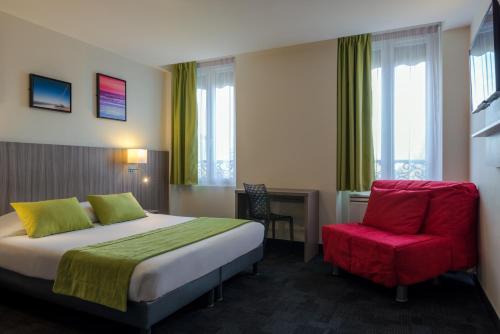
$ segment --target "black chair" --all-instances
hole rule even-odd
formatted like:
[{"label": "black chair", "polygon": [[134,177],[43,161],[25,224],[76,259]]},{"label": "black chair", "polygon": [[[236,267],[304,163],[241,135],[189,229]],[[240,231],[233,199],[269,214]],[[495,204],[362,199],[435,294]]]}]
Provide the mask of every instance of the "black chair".
[{"label": "black chair", "polygon": [[276,235],[275,226],[277,221],[285,221],[289,223],[290,240],[294,241],[293,217],[291,216],[275,214],[270,211],[270,197],[264,184],[249,184],[243,183],[245,191],[248,196],[249,202],[249,218],[263,222],[265,227],[265,234],[267,237],[267,234],[270,222],[272,225],[272,238],[275,239]]}]

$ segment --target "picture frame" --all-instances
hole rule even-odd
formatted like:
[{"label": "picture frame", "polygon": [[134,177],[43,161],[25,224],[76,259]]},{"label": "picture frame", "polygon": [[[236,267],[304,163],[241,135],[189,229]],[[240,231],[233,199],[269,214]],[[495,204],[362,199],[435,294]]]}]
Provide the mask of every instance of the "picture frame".
[{"label": "picture frame", "polygon": [[72,83],[31,73],[30,72],[29,77],[30,86],[29,87],[29,107],[39,109],[54,111],[65,113],[72,113]]},{"label": "picture frame", "polygon": [[100,73],[96,73],[96,91],[97,117],[100,118],[127,122],[127,108],[126,85],[126,80],[121,79]]}]

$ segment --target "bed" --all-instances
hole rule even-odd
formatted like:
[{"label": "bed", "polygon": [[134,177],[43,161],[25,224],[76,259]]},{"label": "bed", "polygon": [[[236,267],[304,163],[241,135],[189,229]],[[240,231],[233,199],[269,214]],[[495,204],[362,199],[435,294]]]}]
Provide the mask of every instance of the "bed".
[{"label": "bed", "polygon": [[151,258],[140,263],[133,272],[129,285],[127,312],[121,312],[101,305],[71,297],[53,293],[52,288],[59,262],[65,252],[71,249],[108,241],[186,222],[194,218],[155,214],[149,214],[146,218],[105,226],[96,224],[94,228],[53,235],[37,239],[32,239],[25,235],[11,236],[0,238],[0,283],[5,287],[40,298],[140,328],[143,333],[150,333],[152,325],[166,317],[200,296],[209,292],[212,297],[216,288],[221,295],[222,289],[222,282],[262,260],[264,228],[260,223],[250,222],[223,233]]}]

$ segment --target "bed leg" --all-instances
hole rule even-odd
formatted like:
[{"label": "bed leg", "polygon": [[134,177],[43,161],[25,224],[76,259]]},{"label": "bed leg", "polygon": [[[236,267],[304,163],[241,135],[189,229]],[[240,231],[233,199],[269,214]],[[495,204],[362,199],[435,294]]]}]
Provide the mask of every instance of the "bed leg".
[{"label": "bed leg", "polygon": [[216,288],[216,301],[219,302],[223,301],[223,275],[222,268],[223,267],[219,268],[219,283],[217,287]]},{"label": "bed leg", "polygon": [[396,302],[399,302],[403,303],[408,301],[408,287],[403,285],[398,285],[396,289]]},{"label": "bed leg", "polygon": [[150,334],[152,333],[151,328],[146,328],[148,329],[141,328],[140,330],[140,334]]},{"label": "bed leg", "polygon": [[253,275],[258,275],[259,271],[258,273],[258,263],[256,263],[258,262],[254,263],[252,267],[252,271]]},{"label": "bed leg", "polygon": [[223,286],[221,282],[217,287],[216,290],[216,301],[219,302],[223,301]]},{"label": "bed leg", "polygon": [[214,307],[215,303],[215,289],[211,289],[208,293],[208,308],[210,308]]}]

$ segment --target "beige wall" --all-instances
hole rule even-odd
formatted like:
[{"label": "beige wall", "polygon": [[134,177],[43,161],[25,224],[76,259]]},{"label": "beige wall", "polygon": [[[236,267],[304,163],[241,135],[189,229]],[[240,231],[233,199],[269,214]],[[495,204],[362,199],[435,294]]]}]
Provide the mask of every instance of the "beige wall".
[{"label": "beige wall", "polygon": [[320,225],[335,223],[336,187],[336,82],[337,40],[328,41],[241,55],[236,58],[237,116],[237,182],[240,187],[242,182],[257,183],[263,182],[270,187],[309,188],[320,190]]},{"label": "beige wall", "polygon": [[444,31],[442,35],[443,77],[443,180],[449,180],[460,181],[469,180],[469,138],[467,135],[469,132],[469,109],[470,111],[469,92],[468,53],[470,34],[470,30],[468,26],[463,28],[455,29]]},{"label": "beige wall", "polygon": [[[479,279],[484,290],[497,313],[500,317],[500,216],[499,212],[500,204],[500,164],[490,164],[490,160],[499,159],[500,134],[489,138],[471,138],[471,154],[470,158],[471,180],[477,184],[481,195],[480,206],[480,232],[479,236],[480,254]],[[471,116],[471,133],[475,132],[491,122],[500,119],[500,103],[499,101],[486,110]],[[473,24],[471,37],[472,39],[491,1],[485,0],[479,0],[477,10]]]},{"label": "beige wall", "polygon": [[[271,187],[314,188],[320,190],[320,224],[335,223],[336,180],[336,62],[337,44],[336,40],[327,41],[240,55],[235,57],[237,138],[237,184],[240,188],[243,182],[263,182]],[[197,216],[195,215],[234,216],[234,188],[190,187],[172,187],[171,195],[171,212],[175,214]],[[296,208],[281,208],[292,210]]]},{"label": "beige wall", "polygon": [[[275,187],[295,187],[316,188],[321,190],[320,219],[322,225],[336,222],[336,46],[336,40],[331,40],[240,55],[236,57],[237,143],[237,181],[240,188],[242,182],[262,182]],[[465,134],[469,132],[467,55],[469,28],[462,28],[443,32],[443,96],[444,137],[443,142],[444,159],[443,174],[445,180],[469,180],[469,160],[468,139]],[[234,214],[234,188],[186,187],[172,187],[171,210],[174,214],[230,216]]]},{"label": "beige wall", "polygon": [[[107,147],[143,147],[151,149],[163,149],[167,148],[165,125],[166,119],[162,110],[163,74],[161,70],[139,64],[114,54],[0,12],[0,140],[11,141],[77,145]],[[72,88],[73,113],[69,114],[28,108],[29,72],[71,82]],[[127,91],[128,121],[124,122],[96,119],[95,94],[95,72],[100,72],[127,80]]]},{"label": "beige wall", "polygon": [[228,187],[185,186],[171,186],[170,193],[170,213],[174,215],[198,217],[202,216],[223,217],[234,217],[234,188]]}]

